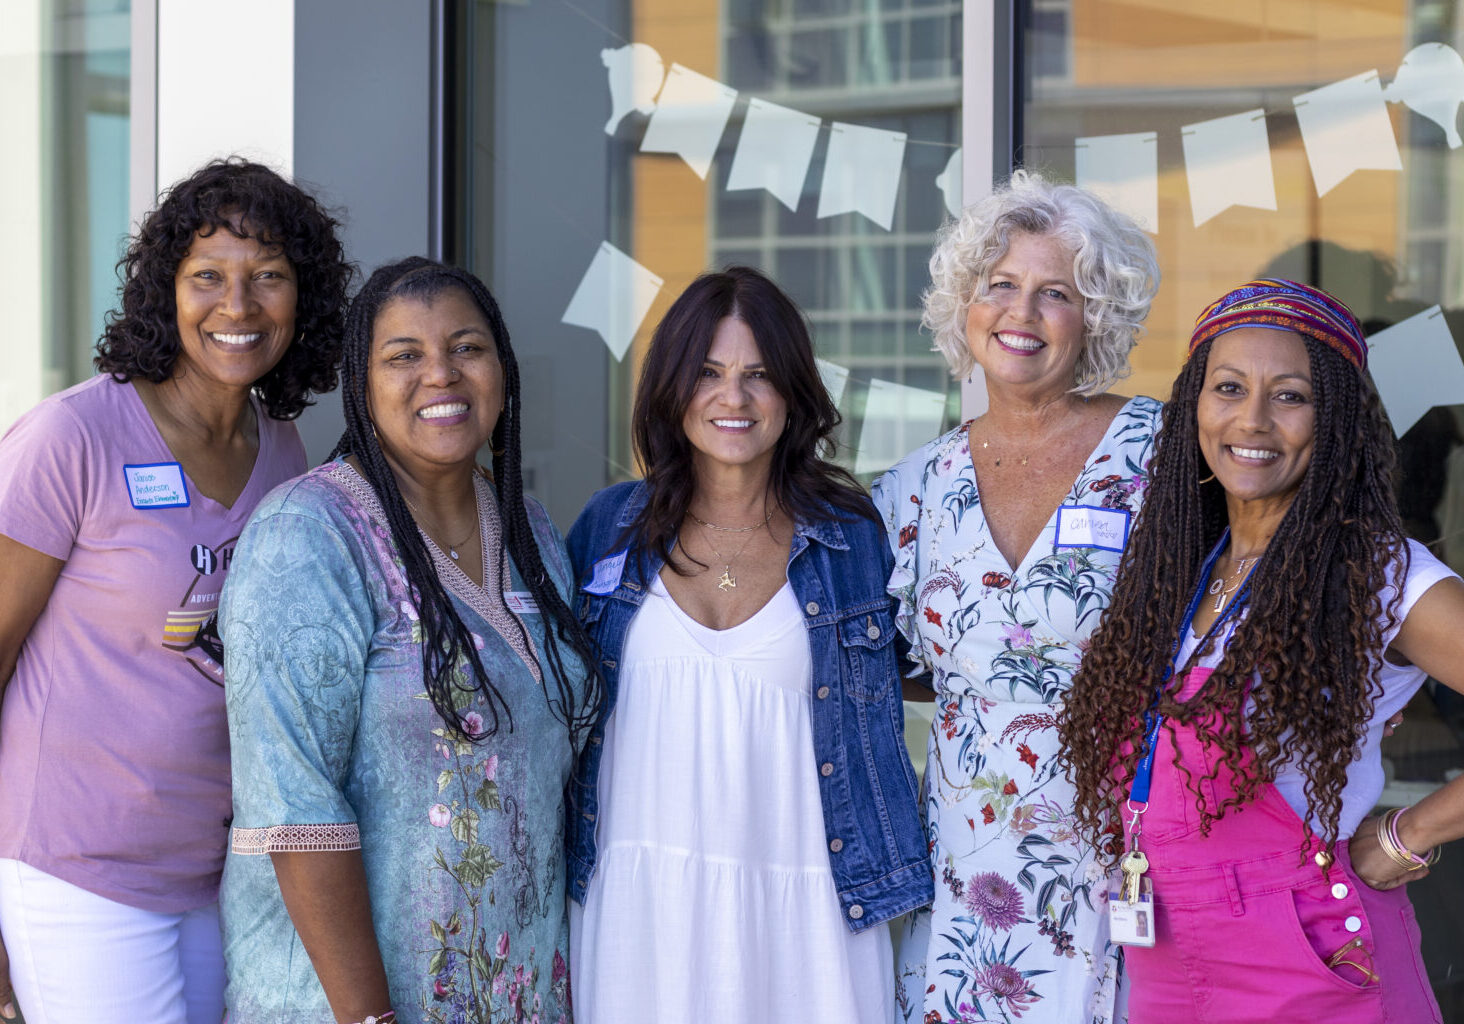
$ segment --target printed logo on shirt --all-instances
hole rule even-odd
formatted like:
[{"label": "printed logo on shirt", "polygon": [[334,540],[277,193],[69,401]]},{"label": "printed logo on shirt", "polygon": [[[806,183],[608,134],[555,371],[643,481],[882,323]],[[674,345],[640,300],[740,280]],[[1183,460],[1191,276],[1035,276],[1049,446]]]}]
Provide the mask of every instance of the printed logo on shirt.
[{"label": "printed logo on shirt", "polygon": [[168,611],[162,630],[162,646],[182,654],[200,674],[217,685],[223,686],[222,648],[214,623],[221,591],[221,580],[215,574],[229,570],[238,538],[237,534],[219,544],[195,543],[188,548],[188,559],[196,574],[181,597],[176,607]]},{"label": "printed logo on shirt", "polygon": [[503,596],[507,607],[516,615],[539,614],[539,607],[531,592],[523,591],[504,591]]},{"label": "printed logo on shirt", "polygon": [[210,608],[205,610],[195,611],[168,611],[164,631],[164,646],[173,649],[186,651],[193,641],[201,625],[215,612]]},{"label": "printed logo on shirt", "polygon": [[131,503],[134,508],[148,510],[187,507],[190,503],[187,487],[181,465],[176,462],[146,464],[129,464],[122,466]]},{"label": "printed logo on shirt", "polygon": [[200,575],[205,576],[212,575],[219,567],[220,560],[213,550],[205,544],[195,544],[190,551],[190,563]]}]

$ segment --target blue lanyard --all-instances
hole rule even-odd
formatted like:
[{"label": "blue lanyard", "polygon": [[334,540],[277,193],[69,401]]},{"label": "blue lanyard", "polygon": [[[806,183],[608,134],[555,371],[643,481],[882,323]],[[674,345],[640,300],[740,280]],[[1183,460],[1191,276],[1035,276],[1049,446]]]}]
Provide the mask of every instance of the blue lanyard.
[{"label": "blue lanyard", "polygon": [[[1128,797],[1129,810],[1141,813],[1148,801],[1159,732],[1164,719],[1157,709],[1164,690],[1178,668],[1177,659],[1184,639],[1190,632],[1199,604],[1206,592],[1206,583],[1215,564],[1229,540],[1228,526],[1203,565],[1196,587],[1186,611],[1180,632],[1175,641],[1171,656],[1171,664],[1166,670],[1144,719],[1145,736],[1142,756],[1137,766]],[[1242,603],[1249,587],[1248,576],[1230,603],[1217,617],[1201,640],[1201,646]]]}]

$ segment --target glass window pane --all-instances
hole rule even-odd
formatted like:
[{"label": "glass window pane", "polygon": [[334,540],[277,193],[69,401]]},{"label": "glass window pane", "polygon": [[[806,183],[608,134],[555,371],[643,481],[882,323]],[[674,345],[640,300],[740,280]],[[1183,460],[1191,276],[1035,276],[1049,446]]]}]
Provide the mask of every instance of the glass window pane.
[{"label": "glass window pane", "polygon": [[858,84],[863,86],[888,84],[897,80],[901,73],[903,65],[902,59],[904,50],[905,24],[902,20],[871,20],[859,28],[859,69]]},{"label": "glass window pane", "polygon": [[788,39],[789,61],[787,74],[789,85],[803,88],[845,86],[848,79],[848,39],[850,32],[845,28],[820,28],[809,31],[793,32]]},{"label": "glass window pane", "polygon": [[124,248],[129,227],[129,168],[130,4],[124,0],[21,0],[7,4],[5,14],[4,101],[22,116],[7,121],[4,168],[0,173],[7,211],[24,215],[7,219],[7,255],[0,259],[0,273],[17,288],[22,307],[8,310],[11,323],[24,335],[0,385],[0,432],[39,399],[91,376],[94,351],[107,312],[117,304],[118,282],[115,265]]},{"label": "glass window pane", "polygon": [[[676,295],[705,269],[739,262],[765,268],[808,314],[820,355],[850,370],[850,400],[878,371],[897,383],[910,371],[943,394],[954,393],[941,362],[915,332],[929,249],[945,209],[935,181],[959,142],[959,73],[946,38],[961,6],[953,0],[920,5],[917,17],[906,0],[885,7],[846,0],[590,0],[589,4],[469,4],[470,63],[476,70],[464,100],[471,167],[466,229],[478,269],[499,295],[513,336],[532,346],[534,376],[524,373],[525,403],[558,413],[535,420],[535,490],[559,523],[567,527],[593,489],[636,474],[629,439],[629,414],[640,361],[652,331]],[[738,92],[721,135],[708,125],[711,152],[686,153],[708,171],[704,177],[680,154],[642,152],[640,143],[655,115],[630,114],[607,136],[603,127],[612,105],[606,66],[631,57],[604,40],[607,26],[620,40],[652,46],[665,64],[679,63]],[[871,209],[818,216],[833,121],[908,134],[889,230],[870,219],[891,197],[857,198]],[[765,187],[727,190],[754,98],[801,111],[819,122],[812,150],[791,209]],[[560,319],[603,242],[665,282],[620,358],[596,332]],[[922,53],[912,54],[911,18],[930,22]],[[789,145],[775,144],[754,166],[774,165]],[[563,54],[602,52],[600,61],[566,63]]]},{"label": "glass window pane", "polygon": [[[1464,241],[1457,230],[1464,207],[1464,162],[1436,123],[1399,102],[1377,104],[1399,149],[1400,170],[1356,170],[1320,191],[1292,98],[1375,68],[1384,85],[1403,77],[1399,67],[1411,47],[1428,41],[1459,47],[1461,22],[1456,4],[1385,2],[1360,6],[1313,0],[1226,10],[1198,0],[1140,5],[1093,0],[1032,0],[1026,21],[1020,162],[1067,181],[1074,178],[1076,137],[1153,131],[1157,136],[1157,232],[1163,284],[1133,360],[1135,372],[1118,390],[1164,397],[1182,361],[1195,314],[1229,288],[1260,275],[1288,277],[1331,290],[1351,306],[1370,333],[1440,306],[1457,345],[1464,336]],[[1415,423],[1400,423],[1401,507],[1407,529],[1459,571],[1464,565],[1464,404],[1435,407]],[[1428,686],[1408,709],[1409,728],[1382,742],[1392,770],[1382,799],[1387,807],[1413,803],[1462,767],[1464,700],[1443,686]],[[1274,206],[1234,187],[1245,178],[1232,173],[1197,178],[1184,148],[1184,126],[1258,109],[1264,121],[1263,158],[1274,179]],[[1464,977],[1456,970],[1462,939],[1449,911],[1464,899],[1464,879],[1456,872],[1430,875],[1409,886],[1424,935],[1424,956],[1447,1021],[1464,1020]],[[1450,350],[1416,367],[1421,377],[1458,358]]]},{"label": "glass window pane", "polygon": [[941,15],[914,19],[910,23],[910,50],[909,77],[913,79],[939,78],[946,74],[950,63],[950,48],[947,38],[950,23],[948,17]]}]

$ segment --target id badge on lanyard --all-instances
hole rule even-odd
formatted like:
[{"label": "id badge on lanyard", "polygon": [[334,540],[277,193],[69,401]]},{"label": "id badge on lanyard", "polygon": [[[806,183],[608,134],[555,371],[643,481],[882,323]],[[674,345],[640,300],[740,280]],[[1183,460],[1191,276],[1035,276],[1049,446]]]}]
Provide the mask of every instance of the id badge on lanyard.
[{"label": "id badge on lanyard", "polygon": [[[1205,592],[1205,582],[1229,539],[1228,528],[1205,562],[1174,647],[1171,664],[1166,671],[1144,720],[1144,743],[1126,803],[1127,821],[1124,828],[1125,850],[1117,871],[1110,878],[1108,901],[1110,940],[1116,944],[1149,947],[1155,945],[1154,896],[1152,879],[1145,876],[1150,866],[1147,856],[1141,848],[1142,816],[1147,808],[1159,735],[1164,720],[1158,709],[1165,686],[1173,676],[1182,639],[1189,633],[1200,601]],[[1206,636],[1212,635],[1235,609],[1241,606],[1250,581],[1248,576],[1235,597],[1210,626]]]}]

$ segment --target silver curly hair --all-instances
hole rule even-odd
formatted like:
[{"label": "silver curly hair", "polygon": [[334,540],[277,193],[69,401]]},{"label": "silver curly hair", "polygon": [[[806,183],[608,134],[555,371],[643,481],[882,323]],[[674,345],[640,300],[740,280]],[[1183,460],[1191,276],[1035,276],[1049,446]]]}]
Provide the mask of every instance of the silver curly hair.
[{"label": "silver curly hair", "polygon": [[1115,210],[1088,191],[1075,186],[1049,183],[1037,174],[1018,169],[1007,184],[968,208],[939,231],[929,264],[932,286],[924,293],[922,325],[934,335],[934,350],[942,353],[956,379],[966,379],[976,366],[966,342],[965,327],[968,308],[988,293],[992,268],[1006,255],[1012,234],[1048,235],[1057,239],[1074,254],[1074,281],[1084,300],[1085,345],[1076,368],[1073,392],[1087,397],[1102,393],[1131,372],[1127,356],[1139,339],[1160,279],[1155,246],[1149,237],[1131,218]]}]

